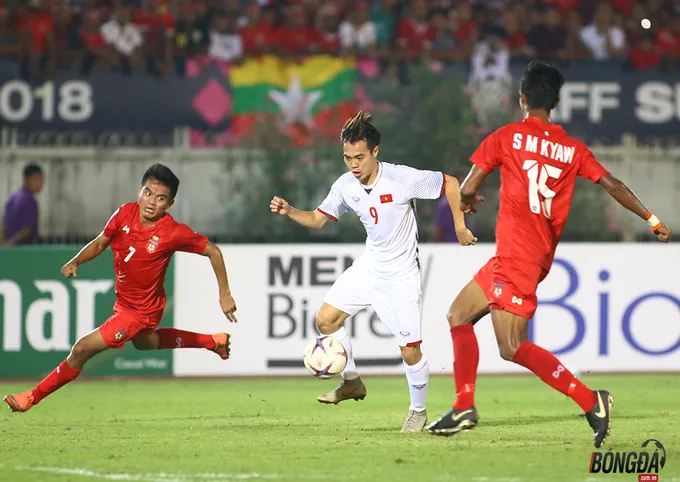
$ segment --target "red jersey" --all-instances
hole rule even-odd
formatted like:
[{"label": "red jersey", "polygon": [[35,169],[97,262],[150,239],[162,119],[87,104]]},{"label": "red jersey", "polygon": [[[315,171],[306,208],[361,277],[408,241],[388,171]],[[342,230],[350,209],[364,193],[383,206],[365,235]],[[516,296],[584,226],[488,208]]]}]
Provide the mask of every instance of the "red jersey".
[{"label": "red jersey", "polygon": [[141,223],[138,203],[128,203],[121,206],[110,218],[102,234],[112,240],[111,247],[114,254],[114,268],[116,275],[116,285],[115,290],[118,302],[122,305],[136,310],[143,315],[153,314],[164,308],[166,299],[164,285],[167,268],[174,252],[179,251],[199,254],[204,252],[208,241],[204,235],[196,233],[187,225],[178,223],[167,213],[153,226],[145,226]]},{"label": "red jersey", "polygon": [[497,256],[522,260],[538,264],[546,270],[550,269],[556,248],[569,213],[577,175],[597,183],[608,172],[583,143],[571,137],[558,125],[544,122],[536,117],[529,117],[522,122],[510,124],[489,135],[471,157],[471,161],[478,167],[488,173],[498,166],[501,175],[500,202],[496,231]]}]

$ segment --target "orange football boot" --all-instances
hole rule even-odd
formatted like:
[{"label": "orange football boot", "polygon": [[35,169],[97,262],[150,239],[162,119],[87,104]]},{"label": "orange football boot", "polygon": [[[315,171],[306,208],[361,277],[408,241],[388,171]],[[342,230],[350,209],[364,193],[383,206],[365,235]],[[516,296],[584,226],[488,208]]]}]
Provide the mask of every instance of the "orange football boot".
[{"label": "orange football boot", "polygon": [[9,394],[3,399],[7,404],[12,412],[25,412],[29,410],[34,404],[34,398],[31,390],[18,394]]},{"label": "orange football boot", "polygon": [[215,343],[215,347],[211,350],[216,353],[224,360],[228,359],[230,355],[230,335],[226,333],[219,333],[212,335],[212,337]]}]

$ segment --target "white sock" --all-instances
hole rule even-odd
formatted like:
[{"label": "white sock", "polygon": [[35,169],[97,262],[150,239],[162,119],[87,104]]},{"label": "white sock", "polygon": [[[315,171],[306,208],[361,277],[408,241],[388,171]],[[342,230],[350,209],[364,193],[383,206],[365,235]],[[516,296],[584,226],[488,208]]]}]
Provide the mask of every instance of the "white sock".
[{"label": "white sock", "polygon": [[409,386],[411,404],[409,410],[412,410],[420,412],[426,409],[426,404],[429,376],[429,365],[424,355],[423,355],[420,361],[414,365],[408,365],[404,363],[406,371],[406,375]]},{"label": "white sock", "polygon": [[347,354],[347,362],[345,370],[341,373],[344,380],[353,380],[359,377],[358,371],[352,355],[352,350],[351,341],[349,335],[343,326],[339,330],[329,335],[338,340],[344,347]]}]

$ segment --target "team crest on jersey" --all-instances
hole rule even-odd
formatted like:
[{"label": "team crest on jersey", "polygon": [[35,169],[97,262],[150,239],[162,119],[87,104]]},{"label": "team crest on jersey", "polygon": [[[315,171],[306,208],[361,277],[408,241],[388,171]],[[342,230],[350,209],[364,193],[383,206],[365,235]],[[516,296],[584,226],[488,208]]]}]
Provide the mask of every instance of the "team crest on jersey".
[{"label": "team crest on jersey", "polygon": [[380,202],[383,203],[389,203],[393,202],[393,199],[392,194],[385,194],[380,196]]},{"label": "team crest on jersey", "polygon": [[149,240],[149,244],[147,246],[147,250],[150,254],[151,253],[155,252],[155,250],[159,243],[159,238],[158,236],[154,236]]}]

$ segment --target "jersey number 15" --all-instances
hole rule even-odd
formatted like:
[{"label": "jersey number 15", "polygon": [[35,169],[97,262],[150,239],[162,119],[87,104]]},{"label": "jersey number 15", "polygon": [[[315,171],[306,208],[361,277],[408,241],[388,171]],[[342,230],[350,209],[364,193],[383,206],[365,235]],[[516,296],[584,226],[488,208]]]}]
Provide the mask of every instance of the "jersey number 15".
[{"label": "jersey number 15", "polygon": [[[541,214],[541,208],[542,206],[543,215],[550,220],[551,214],[551,207],[552,201],[556,194],[555,192],[548,188],[546,184],[549,178],[558,179],[562,173],[562,169],[549,165],[541,165],[538,161],[532,160],[525,160],[523,168],[526,172],[529,182],[528,192],[530,208],[533,213],[537,214]],[[540,200],[539,193],[543,196],[543,200]]]}]

